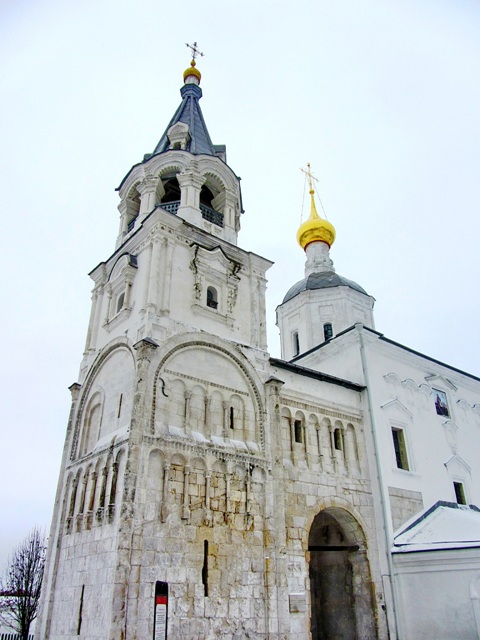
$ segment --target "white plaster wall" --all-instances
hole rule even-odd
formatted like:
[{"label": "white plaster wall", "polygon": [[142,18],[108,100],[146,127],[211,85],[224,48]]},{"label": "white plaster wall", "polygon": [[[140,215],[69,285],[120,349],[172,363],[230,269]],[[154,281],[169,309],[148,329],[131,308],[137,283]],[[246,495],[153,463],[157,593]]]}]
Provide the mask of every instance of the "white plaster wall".
[{"label": "white plaster wall", "polygon": [[[480,417],[472,406],[480,400],[480,382],[426,359],[379,341],[372,342],[367,355],[370,369],[371,393],[375,414],[375,421],[385,481],[388,486],[422,492],[425,508],[440,500],[456,502],[453,480],[463,481],[468,503],[480,505],[480,473],[477,453],[480,449]],[[392,426],[404,429],[410,470],[397,469],[391,431]],[[450,417],[437,415],[432,388],[443,390],[447,393]],[[457,389],[452,388],[445,380],[450,380]],[[433,374],[441,377],[431,380]]]},{"label": "white plaster wall", "polygon": [[287,360],[294,357],[292,334],[296,331],[299,335],[300,353],[305,352],[325,342],[324,331],[324,323],[331,323],[334,336],[358,322],[362,323],[370,328],[374,328],[373,311],[373,298],[360,293],[346,286],[342,286],[323,289],[304,291],[277,308],[277,315],[281,341],[282,357]]},{"label": "white plaster wall", "polygon": [[475,618],[474,606],[478,606],[478,600],[471,599],[471,586],[480,574],[480,549],[458,549],[447,551],[438,551],[421,553],[394,554],[394,561],[402,604],[401,613],[403,637],[409,640],[478,640],[480,633],[479,622]]}]

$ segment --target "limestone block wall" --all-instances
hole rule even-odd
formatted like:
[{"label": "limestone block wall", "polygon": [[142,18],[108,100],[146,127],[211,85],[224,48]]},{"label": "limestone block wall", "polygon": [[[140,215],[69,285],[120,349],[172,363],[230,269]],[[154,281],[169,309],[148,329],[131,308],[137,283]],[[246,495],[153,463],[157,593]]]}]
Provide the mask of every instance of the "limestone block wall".
[{"label": "limestone block wall", "polygon": [[140,484],[146,488],[139,496],[138,513],[144,515],[138,521],[133,540],[127,600],[130,637],[150,637],[153,632],[153,600],[155,580],[168,581],[170,592],[169,629],[174,638],[202,638],[213,634],[217,637],[259,638],[264,637],[266,626],[265,569],[265,520],[267,472],[263,461],[229,451],[213,451],[199,445],[185,447],[185,442],[171,440],[169,446],[161,438],[153,438],[143,452],[145,475]]},{"label": "limestone block wall", "polygon": [[412,517],[420,512],[424,506],[421,492],[409,491],[393,487],[389,487],[390,504],[393,529],[394,532],[403,524]]},{"label": "limestone block wall", "polygon": [[59,545],[55,552],[52,592],[53,596],[49,609],[44,614],[49,638],[61,640],[80,635],[93,639],[108,638],[111,621],[117,559],[118,528],[121,514],[121,499],[126,457],[124,448],[120,444],[114,448],[98,453],[92,461],[91,455],[87,461],[71,462],[67,469],[57,526],[59,530]]}]

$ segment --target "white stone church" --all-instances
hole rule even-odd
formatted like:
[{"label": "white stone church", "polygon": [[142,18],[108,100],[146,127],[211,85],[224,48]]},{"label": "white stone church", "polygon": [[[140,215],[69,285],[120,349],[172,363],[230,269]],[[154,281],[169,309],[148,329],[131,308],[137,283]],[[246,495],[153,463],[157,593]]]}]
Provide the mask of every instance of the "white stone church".
[{"label": "white stone church", "polygon": [[[120,228],[114,253],[91,272],[94,284],[87,340],[78,382],[71,386],[72,402],[59,479],[36,640],[138,640],[167,637],[176,640],[245,639],[302,640],[468,640],[480,637],[480,513],[474,505],[480,505],[480,379],[390,340],[374,328],[373,299],[359,284],[337,274],[329,253],[336,234],[332,225],[318,216],[311,188],[311,214],[296,236],[306,255],[305,277],[290,288],[276,310],[283,358],[270,358],[267,350],[265,302],[266,274],[272,262],[237,245],[242,203],[239,179],[227,163],[225,146],[212,144],[200,107],[200,75],[194,61],[185,72],[180,104],[154,151],[130,169],[119,187]],[[157,625],[156,583],[167,589],[167,632]]]}]

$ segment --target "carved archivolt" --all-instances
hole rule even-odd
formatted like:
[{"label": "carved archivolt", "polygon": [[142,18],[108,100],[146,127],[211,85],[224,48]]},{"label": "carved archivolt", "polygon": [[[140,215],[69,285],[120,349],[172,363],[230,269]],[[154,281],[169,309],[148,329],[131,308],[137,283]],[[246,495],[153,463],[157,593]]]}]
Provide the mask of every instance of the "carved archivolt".
[{"label": "carved archivolt", "polygon": [[194,341],[177,345],[162,359],[156,371],[154,381],[154,394],[151,418],[151,434],[162,433],[180,437],[185,434],[194,434],[198,441],[212,441],[218,445],[227,442],[241,451],[255,453],[264,452],[264,415],[260,392],[246,364],[237,356],[220,346],[204,341]]},{"label": "carved archivolt", "polygon": [[114,433],[129,427],[133,403],[135,376],[135,368],[134,357],[129,347],[124,343],[116,343],[106,348],[98,357],[82,389],[81,395],[79,400],[74,424],[72,445],[70,456],[71,460],[91,453],[95,448],[109,442]]}]

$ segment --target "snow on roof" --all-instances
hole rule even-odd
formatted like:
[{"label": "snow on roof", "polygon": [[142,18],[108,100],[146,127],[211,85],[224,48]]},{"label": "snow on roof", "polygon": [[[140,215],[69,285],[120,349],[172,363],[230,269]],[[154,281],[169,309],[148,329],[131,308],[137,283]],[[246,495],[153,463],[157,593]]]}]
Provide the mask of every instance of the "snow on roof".
[{"label": "snow on roof", "polygon": [[474,547],[480,547],[480,510],[474,505],[466,506],[448,502],[440,501],[434,505],[413,517],[394,535],[394,545],[392,549],[392,553],[405,553],[417,551],[425,551]]}]

